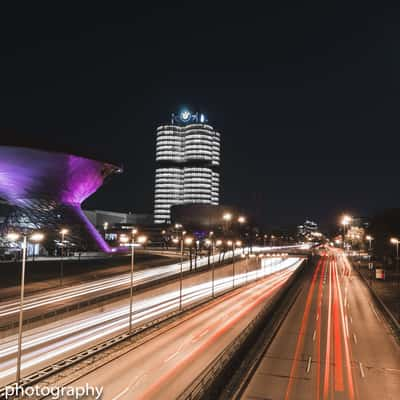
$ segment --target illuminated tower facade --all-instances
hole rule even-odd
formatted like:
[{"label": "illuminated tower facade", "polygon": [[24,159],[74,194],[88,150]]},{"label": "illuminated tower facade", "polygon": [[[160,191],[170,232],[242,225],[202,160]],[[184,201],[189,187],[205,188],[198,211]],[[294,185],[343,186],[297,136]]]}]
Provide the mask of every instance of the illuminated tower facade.
[{"label": "illuminated tower facade", "polygon": [[214,130],[212,126],[208,124],[204,114],[192,113],[186,109],[178,114],[172,114],[171,124],[158,126],[156,134],[156,163],[154,205],[154,223],[170,223],[170,206],[177,204],[199,203],[219,205],[219,186],[220,176],[219,172],[220,158],[220,133]]}]

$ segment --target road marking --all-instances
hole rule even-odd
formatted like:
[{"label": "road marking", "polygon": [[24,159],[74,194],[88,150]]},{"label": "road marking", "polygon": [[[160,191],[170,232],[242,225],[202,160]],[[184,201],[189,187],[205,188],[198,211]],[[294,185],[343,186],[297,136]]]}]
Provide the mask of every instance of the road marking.
[{"label": "road marking", "polygon": [[363,378],[365,378],[365,375],[362,363],[360,362],[359,361],[359,366],[362,379]]},{"label": "road marking", "polygon": [[316,335],[316,330],[314,330],[313,335],[313,341],[315,341]]},{"label": "road marking", "polygon": [[356,345],[357,343],[357,338],[355,333],[353,333],[353,338]]},{"label": "road marking", "polygon": [[350,318],[351,325],[353,322],[352,317],[350,315],[349,319]]},{"label": "road marking", "polygon": [[380,319],[374,307],[371,303],[369,303],[371,308],[379,322],[380,322]]},{"label": "road marking", "polygon": [[308,359],[307,367],[306,372],[309,373],[311,365],[312,358],[311,355]]},{"label": "road marking", "polygon": [[319,314],[316,315],[316,320],[318,321],[319,318]]}]

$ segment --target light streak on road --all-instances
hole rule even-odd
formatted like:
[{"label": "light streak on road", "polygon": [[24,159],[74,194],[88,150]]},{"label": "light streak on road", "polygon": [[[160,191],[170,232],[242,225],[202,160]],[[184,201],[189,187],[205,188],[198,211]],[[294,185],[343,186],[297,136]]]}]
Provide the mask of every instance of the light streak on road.
[{"label": "light streak on road", "polygon": [[[130,274],[127,273],[112,277],[100,279],[93,282],[79,284],[69,287],[60,288],[31,295],[25,296],[24,310],[27,311],[36,309],[45,306],[61,304],[66,301],[70,302],[72,300],[92,296],[94,297],[113,292],[129,287],[130,281]],[[135,272],[133,280],[134,286],[152,282],[165,278],[173,276],[178,276],[180,272],[180,263],[174,263],[174,264],[151,268]],[[0,305],[0,319],[3,318],[16,316],[19,311],[19,300],[11,300],[9,301],[3,301]],[[253,247],[254,253],[263,252],[269,250],[278,251],[284,249],[277,247]],[[202,267],[208,264],[208,257],[202,257],[197,260],[197,267]],[[185,261],[182,268],[185,273],[190,270],[190,261]],[[225,252],[224,260],[228,260],[233,257],[232,251]],[[220,254],[216,254],[210,257],[211,262],[218,262]],[[235,249],[235,256],[238,256],[249,249]],[[288,248],[296,248],[299,246],[291,246]]]},{"label": "light streak on road", "polygon": [[[26,332],[23,339],[22,370],[25,375],[36,370],[73,354],[125,331],[129,323],[129,305],[123,305],[102,313],[97,309],[70,317],[61,323],[50,323],[38,329]],[[134,325],[137,326],[175,310],[179,307],[179,290],[175,290],[155,296],[149,296],[135,302]],[[266,285],[268,287],[289,276],[298,266],[302,262],[297,258],[280,259],[280,262],[272,267],[237,274],[235,279],[236,285],[256,280],[262,276],[269,276]],[[16,353],[17,349],[15,335],[0,341],[0,386],[12,380],[15,374]],[[187,306],[201,301],[211,296],[212,285],[211,280],[184,288],[183,293],[183,305]],[[215,292],[220,293],[231,289],[232,283],[231,275],[215,280]]]}]

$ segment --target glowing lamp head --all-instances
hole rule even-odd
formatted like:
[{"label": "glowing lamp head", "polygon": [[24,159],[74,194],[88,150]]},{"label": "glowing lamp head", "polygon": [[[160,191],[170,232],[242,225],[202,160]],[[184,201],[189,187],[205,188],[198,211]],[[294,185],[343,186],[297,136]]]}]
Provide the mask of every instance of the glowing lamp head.
[{"label": "glowing lamp head", "polygon": [[140,236],[139,236],[137,240],[139,244],[144,244],[147,240],[147,236],[142,235]]},{"label": "glowing lamp head", "polygon": [[369,235],[367,235],[366,238],[367,241],[372,241],[373,239],[373,237]]},{"label": "glowing lamp head", "polygon": [[236,240],[236,246],[238,246],[238,247],[242,246],[242,241],[238,240],[237,242]]},{"label": "glowing lamp head", "polygon": [[69,233],[69,230],[64,228],[65,229],[61,229],[60,232],[61,235],[65,235]]},{"label": "glowing lamp head", "polygon": [[129,242],[129,238],[125,235],[120,235],[120,236],[119,240],[121,244],[125,244]]},{"label": "glowing lamp head", "polygon": [[185,241],[184,241],[186,245],[191,245],[193,242],[193,238],[189,237],[185,238]]},{"label": "glowing lamp head", "polygon": [[240,216],[238,217],[238,221],[240,224],[244,224],[246,222],[246,218],[244,216]]},{"label": "glowing lamp head", "polygon": [[226,221],[231,221],[232,217],[232,214],[230,213],[227,213],[223,214],[223,220]]},{"label": "glowing lamp head", "polygon": [[17,241],[20,237],[21,236],[17,233],[11,233],[7,234],[7,240],[12,241]]},{"label": "glowing lamp head", "polygon": [[230,240],[228,240],[227,243],[228,246],[232,246],[233,244],[234,243]]},{"label": "glowing lamp head", "polygon": [[221,241],[220,239],[216,241],[216,246],[221,246],[222,244],[222,239]]},{"label": "glowing lamp head", "polygon": [[173,240],[173,244],[174,242],[175,244],[179,243],[179,239],[177,238],[173,238],[172,242]]},{"label": "glowing lamp head", "polygon": [[390,243],[393,244],[397,245],[399,242],[400,241],[396,238],[392,237],[390,240]]},{"label": "glowing lamp head", "polygon": [[207,246],[211,245],[211,240],[207,239],[206,238],[205,243]]},{"label": "glowing lamp head", "polygon": [[39,232],[32,234],[30,238],[31,241],[36,242],[41,242],[44,238],[44,234]]}]

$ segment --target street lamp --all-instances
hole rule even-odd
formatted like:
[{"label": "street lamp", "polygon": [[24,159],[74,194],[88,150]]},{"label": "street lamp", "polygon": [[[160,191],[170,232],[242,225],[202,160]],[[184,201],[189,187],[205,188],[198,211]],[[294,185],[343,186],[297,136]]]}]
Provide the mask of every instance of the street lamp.
[{"label": "street lamp", "polygon": [[189,246],[193,243],[193,238],[189,237],[184,238],[184,237],[186,233],[187,232],[183,231],[181,237],[181,255],[180,274],[180,280],[179,299],[179,309],[181,312],[182,308],[182,303],[183,283],[183,264],[184,244],[185,244]]},{"label": "street lamp", "polygon": [[246,222],[246,218],[243,216],[239,216],[238,219],[238,223],[240,224],[244,224]]},{"label": "street lamp", "polygon": [[[27,249],[28,239],[26,234],[23,234],[22,253],[22,259],[21,282],[20,305],[19,316],[18,339],[17,361],[16,382],[18,386],[20,381],[21,375],[21,366],[22,344],[22,339],[23,317],[24,298],[25,282],[26,260]],[[39,242],[44,239],[44,235],[40,232],[36,232],[31,235],[29,239],[33,242]],[[6,238],[11,241],[17,241],[20,237],[20,235],[16,233],[9,233]]]},{"label": "street lamp", "polygon": [[[390,239],[390,243],[395,245],[396,247],[396,270],[398,274],[399,272],[399,239],[393,237]],[[398,284],[400,288],[400,275],[399,273]]]},{"label": "street lamp", "polygon": [[228,222],[232,220],[232,214],[230,213],[224,213],[223,216],[223,220]]},{"label": "street lamp", "polygon": [[343,226],[343,248],[346,249],[346,242],[345,238],[346,234],[346,229],[347,227],[350,223],[352,219],[353,218],[348,215],[344,215],[342,218],[341,223]]},{"label": "street lamp", "polygon": [[61,251],[60,270],[60,286],[62,286],[63,276],[63,265],[64,247],[64,243],[65,235],[69,233],[69,230],[64,228],[60,230],[61,240]]},{"label": "street lamp", "polygon": [[[132,332],[132,324],[133,302],[133,276],[134,268],[135,250],[134,252],[135,244],[135,237],[138,231],[134,228],[131,232],[131,244],[130,242],[131,250],[131,257],[130,280],[130,294],[129,317],[129,334],[133,333]],[[123,246],[128,244],[130,238],[123,234],[120,237],[120,242]],[[144,244],[148,238],[146,236],[138,236],[138,244]]]}]

